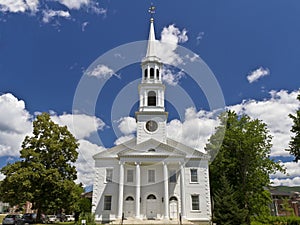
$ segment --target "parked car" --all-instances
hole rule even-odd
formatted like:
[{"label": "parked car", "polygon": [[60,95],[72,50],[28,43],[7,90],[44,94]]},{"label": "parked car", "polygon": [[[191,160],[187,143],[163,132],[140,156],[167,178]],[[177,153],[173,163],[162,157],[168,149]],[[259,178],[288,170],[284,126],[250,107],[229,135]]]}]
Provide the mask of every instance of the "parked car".
[{"label": "parked car", "polygon": [[37,220],[37,215],[34,213],[27,213],[25,214],[21,217],[22,218],[17,219],[17,223],[15,224],[19,225],[23,225],[37,223],[46,223],[46,218],[44,214],[42,214],[40,220]]},{"label": "parked car", "polygon": [[68,215],[64,216],[66,217],[66,219],[67,222],[71,222],[75,221],[75,219],[73,215]]},{"label": "parked car", "polygon": [[59,219],[55,216],[57,215],[47,215],[46,221],[48,222],[46,223],[54,223],[59,222]]},{"label": "parked car", "polygon": [[14,214],[8,214],[10,215],[6,215],[2,222],[3,225],[16,225],[17,223],[17,221],[20,217],[20,215]]}]

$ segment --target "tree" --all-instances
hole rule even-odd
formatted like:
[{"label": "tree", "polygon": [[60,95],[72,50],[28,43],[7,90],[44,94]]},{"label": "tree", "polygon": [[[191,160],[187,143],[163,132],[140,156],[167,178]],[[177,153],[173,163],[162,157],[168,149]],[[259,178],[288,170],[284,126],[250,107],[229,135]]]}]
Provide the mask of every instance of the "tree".
[{"label": "tree", "polygon": [[214,221],[216,224],[231,225],[241,225],[241,221],[243,221],[246,215],[246,211],[244,209],[240,209],[237,200],[237,192],[232,188],[224,174],[220,178],[219,185],[223,187],[219,189],[213,193],[214,209],[213,216],[214,214]]},{"label": "tree", "polygon": [[61,208],[69,208],[81,197],[78,194],[80,187],[73,182],[77,177],[77,172],[74,164],[78,157],[77,149],[79,145],[76,139],[68,130],[66,126],[60,126],[51,121],[49,114],[45,113],[37,116],[33,124],[33,136],[26,136],[22,144],[22,148],[20,152],[20,161],[7,165],[0,170],[6,177],[1,183],[0,187],[1,199],[13,205],[28,201],[33,204],[33,208],[37,210],[37,218],[40,218],[41,212],[45,212],[50,210],[53,212]]},{"label": "tree", "polygon": [[[293,121],[293,125],[291,131],[291,132],[295,134],[292,138],[291,136],[291,140],[289,143],[289,147],[288,151],[296,158],[293,160],[297,163],[300,158],[300,109],[298,109],[295,115],[290,114],[289,116]],[[300,93],[297,98],[300,102]]]},{"label": "tree", "polygon": [[[210,165],[211,189],[214,197],[225,188],[221,185],[222,176],[224,176],[232,188],[235,195],[238,206],[246,214],[240,218],[239,224],[250,224],[250,220],[251,216],[266,214],[269,212],[268,204],[270,203],[270,196],[265,188],[270,184],[269,175],[276,172],[277,170],[284,171],[280,165],[269,158],[271,146],[271,137],[268,133],[267,126],[261,121],[257,119],[252,120],[248,115],[237,115],[234,111],[230,111],[220,115],[220,126],[216,128],[216,132],[210,137],[209,142],[206,146],[207,152],[215,156],[214,160]],[[215,210],[220,210],[217,207],[222,205],[222,199],[216,197],[215,201]],[[218,220],[217,213],[213,219]],[[227,224],[224,220],[219,224]]]}]

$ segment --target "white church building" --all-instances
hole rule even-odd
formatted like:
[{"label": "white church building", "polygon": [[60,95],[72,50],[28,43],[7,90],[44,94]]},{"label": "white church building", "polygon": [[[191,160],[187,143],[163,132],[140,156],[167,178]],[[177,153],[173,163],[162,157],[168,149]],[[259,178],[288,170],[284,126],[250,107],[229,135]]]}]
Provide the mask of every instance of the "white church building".
[{"label": "white church building", "polygon": [[108,222],[120,224],[123,217],[123,224],[179,224],[180,220],[184,224],[211,224],[211,206],[208,165],[209,157],[204,153],[168,138],[166,134],[166,126],[168,114],[165,110],[164,103],[165,86],[162,82],[162,63],[156,55],[155,48],[154,20],[151,18],[147,52],[141,64],[142,72],[142,79],[137,91],[139,92],[139,110],[135,113],[137,125],[136,137],[126,142],[94,155],[95,165],[95,176],[93,188],[92,211],[95,215],[96,222]]}]

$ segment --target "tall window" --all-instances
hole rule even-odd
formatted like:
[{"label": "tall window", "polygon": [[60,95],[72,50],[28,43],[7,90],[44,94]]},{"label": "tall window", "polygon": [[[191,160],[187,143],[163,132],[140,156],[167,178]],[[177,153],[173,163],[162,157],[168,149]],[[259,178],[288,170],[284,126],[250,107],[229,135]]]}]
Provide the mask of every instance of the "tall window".
[{"label": "tall window", "polygon": [[153,91],[149,91],[148,94],[148,106],[156,106],[156,93]]},{"label": "tall window", "polygon": [[111,208],[112,196],[104,196],[104,210],[111,210]]},{"label": "tall window", "polygon": [[133,170],[131,169],[129,170],[127,170],[127,182],[133,182]]},{"label": "tall window", "polygon": [[190,170],[191,180],[190,178],[191,182],[198,182],[198,174],[197,169],[192,169]]},{"label": "tall window", "polygon": [[151,68],[150,71],[150,79],[154,79],[154,68]]},{"label": "tall window", "polygon": [[148,170],[148,182],[150,183],[154,183],[155,181],[155,170]]},{"label": "tall window", "polygon": [[199,195],[193,195],[191,196],[192,204],[192,210],[199,210],[200,208],[199,199]]},{"label": "tall window", "polygon": [[171,170],[169,173],[169,182],[172,183],[176,183],[176,170]]},{"label": "tall window", "polygon": [[113,176],[113,169],[106,169],[106,182],[112,182]]},{"label": "tall window", "polygon": [[148,75],[148,69],[145,69],[144,74],[144,79],[147,79]]},{"label": "tall window", "polygon": [[156,69],[156,78],[159,79],[159,69]]}]

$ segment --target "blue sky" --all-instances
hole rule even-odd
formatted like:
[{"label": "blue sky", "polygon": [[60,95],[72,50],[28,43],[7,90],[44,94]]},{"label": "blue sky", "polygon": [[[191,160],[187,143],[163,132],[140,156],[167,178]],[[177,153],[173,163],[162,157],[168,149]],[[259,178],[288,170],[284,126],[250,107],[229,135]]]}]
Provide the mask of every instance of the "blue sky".
[{"label": "blue sky", "polygon": [[[1,165],[17,158],[21,142],[26,134],[30,134],[32,119],[39,112],[50,112],[55,121],[69,126],[81,143],[78,167],[80,181],[90,185],[92,177],[91,164],[91,155],[126,140],[134,135],[135,123],[133,118],[137,105],[137,84],[142,73],[138,62],[116,71],[109,65],[102,62],[95,74],[89,72],[90,65],[98,58],[115,48],[121,51],[125,44],[146,40],[148,36],[150,16],[147,12],[151,2],[138,0],[116,1],[76,0],[0,0],[0,147]],[[294,112],[300,106],[296,99],[300,84],[298,68],[300,55],[300,2],[296,0],[242,1],[236,0],[220,1],[214,0],[206,1],[192,0],[187,3],[177,0],[152,1],[156,7],[155,20],[156,37],[160,42],[169,41],[174,47],[165,49],[169,54],[165,60],[180,59],[181,55],[176,54],[181,47],[188,49],[197,57],[202,59],[210,69],[218,82],[227,107],[241,113],[246,113],[252,117],[261,119],[267,123],[273,138],[272,156],[284,161],[290,176],[279,174],[270,177],[276,185],[300,185],[300,165],[291,162],[291,158],[284,150],[289,142],[291,122],[287,115]],[[184,64],[175,60],[165,67],[164,78],[167,89],[167,109],[170,113],[168,124],[168,134],[171,138],[180,139],[185,143],[201,149],[217,124],[208,99],[204,90],[200,88],[190,75],[180,69]],[[77,113],[75,118],[78,128],[71,127],[75,95],[82,79],[87,75],[97,87],[103,86],[95,102],[95,114],[89,112],[87,116],[83,110]],[[191,99],[193,106],[181,100],[176,103],[170,94],[180,89]],[[118,56],[125,58],[133,54],[129,49],[128,55],[123,53]],[[116,109],[127,106],[118,114]],[[187,134],[197,132],[195,138]],[[115,102],[118,98],[123,104]]]}]

